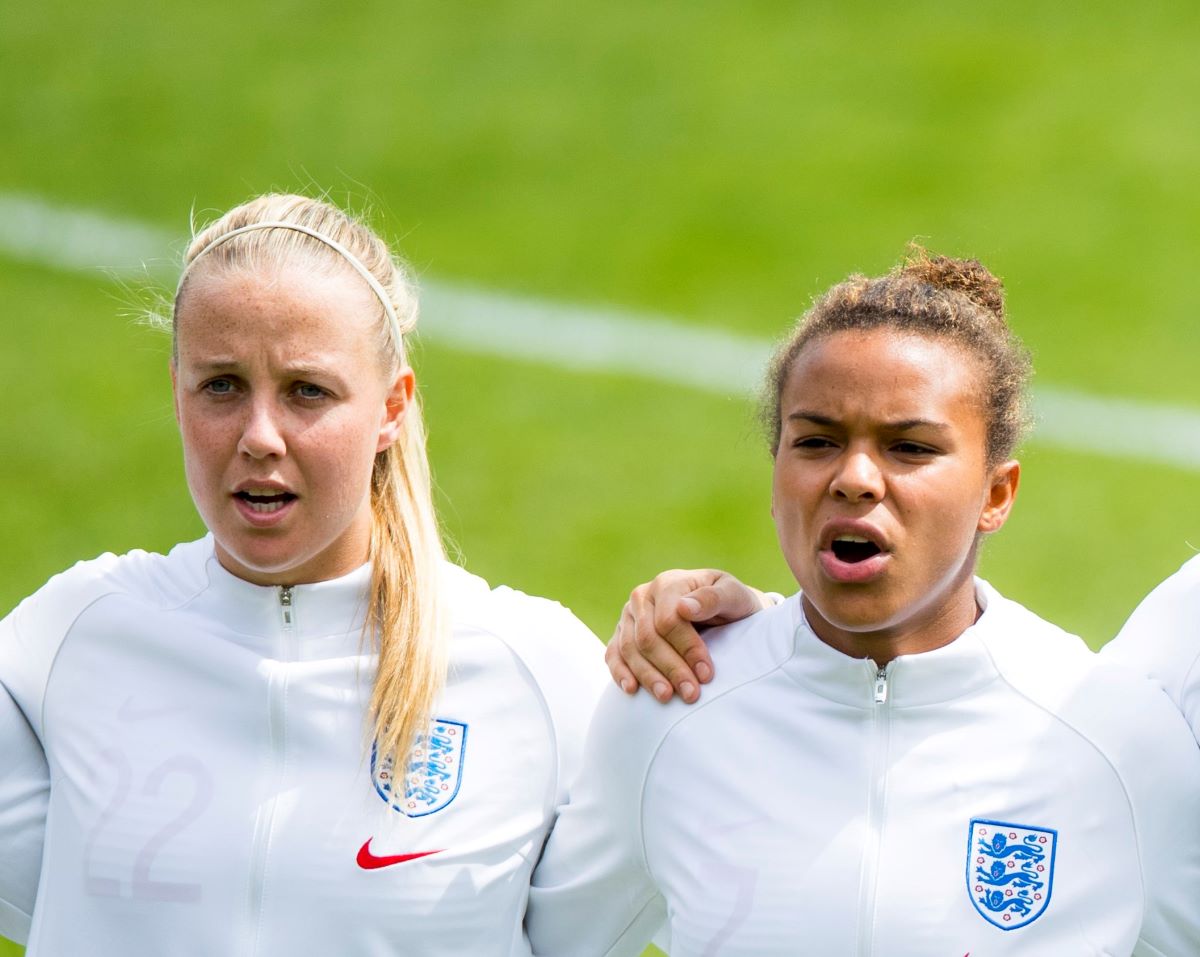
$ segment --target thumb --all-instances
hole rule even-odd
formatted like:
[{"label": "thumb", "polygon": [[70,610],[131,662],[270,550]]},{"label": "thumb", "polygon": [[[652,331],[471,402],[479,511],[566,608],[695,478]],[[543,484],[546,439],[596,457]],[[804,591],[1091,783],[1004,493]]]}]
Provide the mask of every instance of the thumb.
[{"label": "thumb", "polygon": [[722,595],[716,587],[710,585],[698,588],[681,597],[678,604],[679,613],[682,618],[693,623],[706,622],[720,615],[722,611]]}]

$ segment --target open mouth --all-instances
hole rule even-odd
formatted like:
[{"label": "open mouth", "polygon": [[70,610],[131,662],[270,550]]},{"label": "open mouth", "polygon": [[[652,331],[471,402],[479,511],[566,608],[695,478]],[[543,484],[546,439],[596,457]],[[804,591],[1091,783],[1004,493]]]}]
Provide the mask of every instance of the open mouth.
[{"label": "open mouth", "polygon": [[837,559],[848,564],[857,564],[881,553],[881,548],[865,537],[852,535],[839,535],[831,542],[831,549]]},{"label": "open mouth", "polygon": [[260,490],[243,490],[235,493],[234,497],[247,504],[254,512],[266,514],[277,511],[298,497],[293,493],[282,491]]}]

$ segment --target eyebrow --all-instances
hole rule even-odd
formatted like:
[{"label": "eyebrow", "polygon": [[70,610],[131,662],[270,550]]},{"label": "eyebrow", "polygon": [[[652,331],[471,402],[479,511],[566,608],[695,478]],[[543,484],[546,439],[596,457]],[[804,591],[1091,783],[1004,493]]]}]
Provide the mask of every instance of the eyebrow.
[{"label": "eyebrow", "polygon": [[[951,432],[951,425],[939,421],[920,418],[911,418],[885,422],[881,423],[883,430],[901,432],[917,428],[925,428],[940,432]],[[833,428],[843,425],[839,420],[815,411],[802,409],[788,414],[785,418],[789,421],[806,421],[817,425]]]},{"label": "eyebrow", "polygon": [[238,367],[239,363],[233,359],[219,358],[214,359],[198,360],[192,360],[188,364],[201,371],[208,371],[225,370]]},{"label": "eyebrow", "polygon": [[[230,357],[217,357],[210,359],[196,360],[187,364],[202,374],[241,370],[243,363]],[[286,366],[284,371],[290,375],[302,378],[308,376],[328,376],[332,374],[329,369],[316,364],[305,363]]]}]

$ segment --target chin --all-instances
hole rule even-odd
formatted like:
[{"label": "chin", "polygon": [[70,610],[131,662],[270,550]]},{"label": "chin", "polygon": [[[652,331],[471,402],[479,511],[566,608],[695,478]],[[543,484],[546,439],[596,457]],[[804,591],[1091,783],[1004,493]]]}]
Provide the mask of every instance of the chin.
[{"label": "chin", "polygon": [[289,580],[308,559],[308,556],[299,556],[290,552],[285,553],[278,549],[232,548],[225,544],[218,542],[218,548],[226,560],[236,566],[235,573],[255,584],[271,585],[293,583]]},{"label": "chin", "polygon": [[896,617],[895,609],[881,602],[878,588],[869,585],[840,585],[835,588],[841,594],[830,594],[831,588],[803,590],[809,602],[823,620],[833,627],[845,632],[867,634],[886,630],[894,624]]}]

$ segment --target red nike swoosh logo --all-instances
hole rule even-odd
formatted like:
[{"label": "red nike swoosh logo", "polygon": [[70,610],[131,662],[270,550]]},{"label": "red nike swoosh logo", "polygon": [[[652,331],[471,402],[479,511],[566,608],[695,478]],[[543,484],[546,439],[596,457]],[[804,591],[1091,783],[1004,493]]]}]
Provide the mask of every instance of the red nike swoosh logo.
[{"label": "red nike swoosh logo", "polygon": [[372,839],[370,837],[359,850],[356,860],[359,867],[365,869],[376,869],[410,861],[441,852],[443,849],[393,855],[377,856],[370,851],[369,847]]}]

